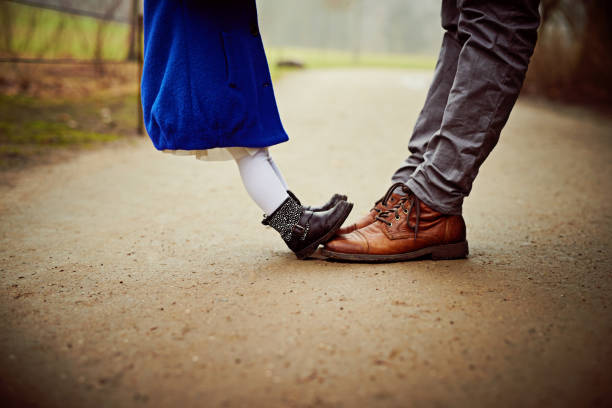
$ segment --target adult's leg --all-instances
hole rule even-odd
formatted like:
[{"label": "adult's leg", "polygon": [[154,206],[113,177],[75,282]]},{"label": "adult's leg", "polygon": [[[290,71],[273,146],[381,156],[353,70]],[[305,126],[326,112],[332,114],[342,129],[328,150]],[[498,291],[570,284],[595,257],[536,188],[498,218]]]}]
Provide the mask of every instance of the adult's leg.
[{"label": "adult's leg", "polygon": [[442,44],[433,79],[431,84],[423,107],[416,122],[408,147],[410,154],[392,176],[392,183],[406,182],[418,165],[422,163],[429,141],[440,128],[445,108],[457,69],[457,63],[461,47],[458,37],[457,29],[459,17],[459,13],[456,0],[443,0],[441,14],[442,27],[445,31]]},{"label": "adult's leg", "polygon": [[395,172],[391,178],[392,182],[391,190],[386,193],[381,199],[376,202],[370,212],[353,223],[342,228],[338,233],[347,234],[355,230],[360,229],[375,222],[376,217],[379,213],[393,208],[404,193],[402,188],[397,188],[396,183],[406,183],[418,165],[422,163],[430,139],[439,129],[457,68],[457,62],[461,46],[458,36],[457,30],[459,15],[457,0],[442,0],[441,23],[445,31],[442,44],[433,79],[426,98],[424,106],[417,119],[408,147],[410,154]]},{"label": "adult's leg", "polygon": [[458,32],[459,40],[463,43],[454,80],[448,99],[440,128],[428,143],[422,162],[410,177],[407,183],[410,189],[428,206],[445,214],[460,214],[464,197],[468,195],[480,166],[497,143],[501,131],[519,94],[536,41],[539,22],[539,0],[500,0],[495,2],[483,0],[458,0],[459,10]]}]

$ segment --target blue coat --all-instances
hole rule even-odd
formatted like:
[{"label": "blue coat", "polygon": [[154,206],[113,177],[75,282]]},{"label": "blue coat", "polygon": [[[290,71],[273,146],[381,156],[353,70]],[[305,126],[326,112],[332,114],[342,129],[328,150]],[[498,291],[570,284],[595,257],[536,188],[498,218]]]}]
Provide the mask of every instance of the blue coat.
[{"label": "blue coat", "polygon": [[254,147],[265,147],[289,140],[278,113],[265,54],[258,28],[255,0],[144,0],[144,29],[145,39],[142,96],[145,124],[149,135],[158,150],[173,149],[194,150],[233,146]]}]

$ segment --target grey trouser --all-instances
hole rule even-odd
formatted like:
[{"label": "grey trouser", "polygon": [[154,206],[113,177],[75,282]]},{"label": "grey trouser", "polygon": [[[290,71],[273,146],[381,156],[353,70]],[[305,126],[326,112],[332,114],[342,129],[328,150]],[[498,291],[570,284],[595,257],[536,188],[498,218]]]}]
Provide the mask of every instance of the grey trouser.
[{"label": "grey trouser", "polygon": [[414,194],[430,207],[445,214],[460,214],[464,197],[469,194],[480,166],[496,144],[520,91],[536,41],[539,22],[539,0],[443,0],[441,18],[445,33],[433,80],[423,108],[418,118],[408,147],[411,154],[392,177],[392,182],[405,182]]}]

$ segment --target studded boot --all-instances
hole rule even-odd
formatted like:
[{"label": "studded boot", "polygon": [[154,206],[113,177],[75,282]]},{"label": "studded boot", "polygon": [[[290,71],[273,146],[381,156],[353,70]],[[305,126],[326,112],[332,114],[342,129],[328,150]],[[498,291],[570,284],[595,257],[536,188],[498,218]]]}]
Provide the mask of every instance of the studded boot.
[{"label": "studded boot", "polygon": [[[327,203],[320,206],[303,206],[305,210],[316,212],[325,211],[330,209],[334,207],[338,202],[343,201],[347,201],[347,196],[339,194],[334,194]],[[288,195],[292,198],[299,204],[301,205],[300,200],[289,190],[287,190]]]},{"label": "studded boot", "polygon": [[313,211],[304,207],[295,199],[290,196],[270,215],[261,222],[277,230],[288,247],[294,252],[298,259],[303,259],[313,254],[320,244],[324,244],[331,239],[351,212],[353,204],[345,201],[339,201],[332,208],[322,211]]}]

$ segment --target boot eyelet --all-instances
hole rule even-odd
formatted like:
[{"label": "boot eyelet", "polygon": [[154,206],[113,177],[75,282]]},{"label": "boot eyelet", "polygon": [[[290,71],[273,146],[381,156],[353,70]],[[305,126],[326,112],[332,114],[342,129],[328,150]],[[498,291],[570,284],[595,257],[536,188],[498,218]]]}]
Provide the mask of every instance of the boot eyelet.
[{"label": "boot eyelet", "polygon": [[401,219],[399,218],[401,217],[397,216],[396,215],[395,220],[399,221]]},{"label": "boot eyelet", "polygon": [[403,212],[407,215],[409,213],[408,210],[404,209]]}]

